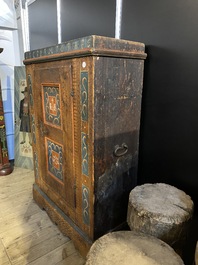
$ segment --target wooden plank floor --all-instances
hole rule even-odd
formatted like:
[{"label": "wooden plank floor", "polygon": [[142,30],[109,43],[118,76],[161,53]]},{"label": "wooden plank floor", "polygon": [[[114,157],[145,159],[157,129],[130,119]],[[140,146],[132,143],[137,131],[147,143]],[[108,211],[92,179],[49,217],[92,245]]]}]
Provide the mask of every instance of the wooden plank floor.
[{"label": "wooden plank floor", "polygon": [[67,237],[62,235],[56,226],[50,220],[45,211],[42,211],[33,200],[32,195],[32,187],[34,180],[34,173],[30,170],[15,167],[14,171],[9,175],[0,177],[0,265],[27,265],[25,264],[34,265],[81,265],[85,263],[85,261],[76,250],[71,240]]},{"label": "wooden plank floor", "polygon": [[[83,265],[85,261],[76,250],[71,240],[67,237],[63,236],[56,226],[50,220],[45,211],[42,211],[33,200],[32,195],[32,187],[34,180],[34,175],[33,171],[15,167],[13,173],[7,176],[0,177],[0,265],[27,265],[25,264],[34,265]],[[196,265],[198,265],[198,246],[197,244],[196,261]]]}]

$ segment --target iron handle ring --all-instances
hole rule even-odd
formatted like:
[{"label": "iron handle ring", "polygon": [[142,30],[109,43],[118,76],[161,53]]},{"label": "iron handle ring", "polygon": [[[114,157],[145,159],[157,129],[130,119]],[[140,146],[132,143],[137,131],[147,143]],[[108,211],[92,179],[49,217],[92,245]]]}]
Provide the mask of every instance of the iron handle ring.
[{"label": "iron handle ring", "polygon": [[115,147],[114,154],[117,158],[118,157],[125,155],[128,151],[128,147],[127,144],[123,143],[121,146],[117,145]]}]

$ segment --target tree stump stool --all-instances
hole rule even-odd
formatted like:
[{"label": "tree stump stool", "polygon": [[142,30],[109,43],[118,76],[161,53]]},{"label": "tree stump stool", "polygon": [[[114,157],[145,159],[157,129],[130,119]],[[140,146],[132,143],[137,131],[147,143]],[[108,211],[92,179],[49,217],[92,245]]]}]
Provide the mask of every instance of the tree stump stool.
[{"label": "tree stump stool", "polygon": [[144,234],[131,231],[119,231],[107,234],[98,239],[94,243],[91,247],[87,257],[86,265],[185,265],[180,257],[169,245],[157,238]]},{"label": "tree stump stool", "polygon": [[127,218],[127,222],[131,230],[144,233],[150,235],[154,236],[162,240],[167,243],[182,257],[183,248],[185,244],[186,238],[188,233],[189,225],[193,215],[194,204],[190,197],[184,192],[170,185],[161,183],[155,184],[145,184],[140,186],[136,186],[130,193],[129,198]]}]

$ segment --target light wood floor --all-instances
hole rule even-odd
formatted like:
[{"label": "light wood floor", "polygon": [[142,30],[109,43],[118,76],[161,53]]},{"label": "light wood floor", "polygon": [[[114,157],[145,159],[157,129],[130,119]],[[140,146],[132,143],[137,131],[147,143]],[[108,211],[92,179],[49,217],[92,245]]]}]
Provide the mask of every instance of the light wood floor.
[{"label": "light wood floor", "polygon": [[32,185],[34,181],[34,176],[33,171],[20,168],[15,168],[12,174],[6,176],[0,177],[0,265],[27,265],[25,264],[34,265],[81,265],[85,263],[84,259],[80,255],[76,250],[71,240],[67,237],[62,235],[56,226],[50,220],[45,211],[42,211],[33,200],[32,195]]},{"label": "light wood floor", "polygon": [[[50,220],[45,211],[42,211],[32,199],[32,187],[34,180],[34,176],[33,171],[15,167],[13,173],[7,176],[0,177],[0,265],[27,265],[25,264],[34,265],[83,265],[85,261],[76,250],[71,240],[67,237],[63,236],[56,226]],[[198,265],[198,247],[197,245],[196,260],[196,264]]]}]

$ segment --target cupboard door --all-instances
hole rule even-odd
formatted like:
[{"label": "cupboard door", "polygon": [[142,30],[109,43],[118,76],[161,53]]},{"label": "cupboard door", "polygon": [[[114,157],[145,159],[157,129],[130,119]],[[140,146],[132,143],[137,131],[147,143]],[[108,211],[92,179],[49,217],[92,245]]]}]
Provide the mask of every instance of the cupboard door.
[{"label": "cupboard door", "polygon": [[44,182],[45,191],[49,197],[54,196],[57,205],[72,217],[72,214],[66,210],[75,208],[76,195],[75,192],[74,155],[73,132],[73,107],[72,86],[71,63],[69,61],[62,63],[46,63],[35,66],[35,74],[34,78],[35,82],[34,93],[35,102],[37,102],[35,111],[37,119],[38,142],[39,150],[38,158],[42,182]]}]

